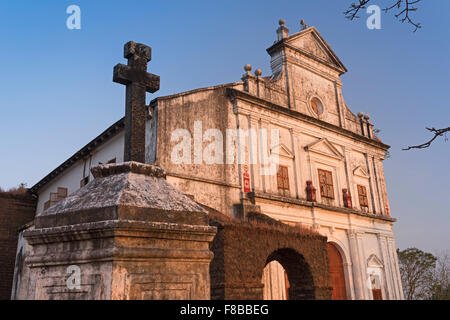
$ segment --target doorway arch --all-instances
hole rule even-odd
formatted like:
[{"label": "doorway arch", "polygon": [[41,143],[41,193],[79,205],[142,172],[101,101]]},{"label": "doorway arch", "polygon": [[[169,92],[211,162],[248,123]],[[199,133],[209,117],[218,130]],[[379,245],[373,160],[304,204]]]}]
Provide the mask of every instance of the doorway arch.
[{"label": "doorway arch", "polygon": [[266,266],[275,261],[279,263],[285,272],[286,279],[285,284],[286,294],[286,298],[292,300],[315,299],[314,282],[310,267],[302,255],[295,250],[290,248],[282,248],[284,249],[279,249],[271,253],[267,258],[265,266]]},{"label": "doorway arch", "polygon": [[264,267],[263,274],[262,282],[264,286],[263,291],[263,300],[289,300],[289,293],[288,291],[290,286],[286,272],[282,265],[277,261],[273,260]]},{"label": "doorway arch", "polygon": [[342,256],[340,252],[336,246],[332,242],[327,242],[327,247],[329,266],[330,280],[330,284],[333,289],[332,294],[332,300],[346,300],[347,298],[346,286]]}]

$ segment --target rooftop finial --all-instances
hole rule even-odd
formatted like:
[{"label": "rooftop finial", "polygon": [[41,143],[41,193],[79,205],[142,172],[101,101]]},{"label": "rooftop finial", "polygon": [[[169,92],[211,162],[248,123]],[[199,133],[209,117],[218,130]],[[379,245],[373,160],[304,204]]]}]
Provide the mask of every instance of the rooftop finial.
[{"label": "rooftop finial", "polygon": [[303,28],[303,30],[307,28],[308,26],[305,21],[306,20],[302,19],[301,22],[300,22]]},{"label": "rooftop finial", "polygon": [[288,34],[289,30],[285,25],[285,21],[284,19],[280,19],[279,22],[280,27],[277,30],[277,41],[279,41],[283,39],[288,37]]}]

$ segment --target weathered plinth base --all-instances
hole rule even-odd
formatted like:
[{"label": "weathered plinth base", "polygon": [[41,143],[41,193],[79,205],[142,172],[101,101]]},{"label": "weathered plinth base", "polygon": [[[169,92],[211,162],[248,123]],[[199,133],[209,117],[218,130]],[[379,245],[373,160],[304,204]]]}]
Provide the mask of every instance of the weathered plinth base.
[{"label": "weathered plinth base", "polygon": [[[209,250],[209,243],[215,235],[215,230],[211,227],[182,225],[154,222],[138,222],[111,220],[64,227],[47,228],[29,231],[25,235],[35,252],[26,261],[30,269],[28,289],[22,291],[26,294],[21,299],[42,299],[46,300],[73,299],[98,299],[102,300],[119,299],[210,299],[209,276],[209,265],[213,255]],[[68,274],[69,266],[79,266],[81,281],[79,289],[73,289],[69,278],[72,274],[73,268]]]},{"label": "weathered plinth base", "polygon": [[209,266],[213,256],[209,246],[216,233],[216,228],[209,226],[207,212],[192,200],[167,183],[163,169],[130,161],[129,163],[105,165],[93,169],[95,180],[44,212],[35,219],[35,229],[23,232],[24,239],[31,248],[25,259],[26,271],[20,285],[19,299],[201,299],[210,299],[210,283]]}]

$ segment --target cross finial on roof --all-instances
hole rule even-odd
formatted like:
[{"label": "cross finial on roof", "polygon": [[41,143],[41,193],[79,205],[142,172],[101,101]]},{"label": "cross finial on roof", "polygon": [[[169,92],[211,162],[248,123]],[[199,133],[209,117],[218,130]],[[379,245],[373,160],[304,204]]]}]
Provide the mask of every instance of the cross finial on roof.
[{"label": "cross finial on roof", "polygon": [[301,22],[300,22],[303,28],[303,30],[307,28],[308,26],[305,21],[305,20],[302,19]]}]

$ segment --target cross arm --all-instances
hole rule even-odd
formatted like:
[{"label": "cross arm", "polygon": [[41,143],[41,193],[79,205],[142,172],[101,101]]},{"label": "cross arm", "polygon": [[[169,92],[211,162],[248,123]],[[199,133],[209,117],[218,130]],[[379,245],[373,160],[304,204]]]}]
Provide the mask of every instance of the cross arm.
[{"label": "cross arm", "polygon": [[145,87],[147,92],[153,93],[159,90],[160,86],[160,77],[156,75],[149,73],[145,71],[137,70],[132,67],[125,65],[121,64],[117,64],[114,68],[113,77],[113,81],[125,85],[129,85],[133,83],[137,84],[141,86]]}]

